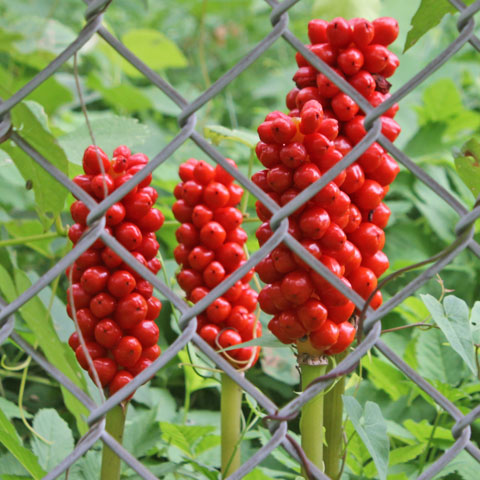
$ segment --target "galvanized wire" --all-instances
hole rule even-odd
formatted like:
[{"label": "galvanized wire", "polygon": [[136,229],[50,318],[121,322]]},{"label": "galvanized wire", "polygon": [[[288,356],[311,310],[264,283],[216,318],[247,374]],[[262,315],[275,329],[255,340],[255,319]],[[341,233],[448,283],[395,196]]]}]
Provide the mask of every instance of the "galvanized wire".
[{"label": "galvanized wire", "polygon": [[[85,13],[86,24],[71,44],[29,82],[8,99],[0,99],[0,142],[11,140],[56,180],[90,208],[87,224],[91,227],[74,248],[27,290],[8,305],[0,297],[0,343],[10,338],[53,378],[74,395],[90,412],[87,421],[89,430],[77,443],[72,453],[43,478],[55,479],[69,468],[100,439],[107,445],[143,479],[156,479],[152,473],[105,431],[105,415],[174,358],[188,343],[192,343],[229,376],[267,412],[266,423],[271,433],[269,441],[244,463],[238,471],[229,476],[229,480],[240,479],[262,462],[276,447],[281,446],[300,463],[307,462],[313,479],[329,478],[306,459],[299,446],[288,433],[288,422],[297,416],[302,406],[317,394],[328,388],[337,377],[351,372],[370,349],[375,348],[422,390],[456,422],[451,431],[456,442],[418,477],[422,480],[431,479],[464,449],[480,463],[480,449],[470,441],[472,423],[480,416],[480,405],[465,414],[400,358],[380,338],[382,318],[467,248],[480,258],[480,246],[473,238],[473,225],[480,216],[480,206],[469,209],[455,198],[386,138],[381,133],[380,116],[410,93],[467,43],[480,52],[480,40],[474,35],[475,23],[474,16],[480,9],[480,0],[467,7],[460,0],[448,0],[460,13],[457,24],[459,35],[447,48],[403,85],[385,102],[374,108],[348,83],[308,49],[288,28],[288,10],[299,0],[265,0],[271,7],[272,31],[234,66],[190,103],[171,85],[137,57],[102,25],[103,16],[112,0],[85,0],[87,7]],[[457,225],[451,227],[457,239],[443,251],[436,262],[399,291],[376,311],[368,309],[364,323],[366,336],[353,351],[330,372],[319,378],[300,395],[282,407],[277,405],[208,345],[196,332],[196,316],[244,275],[279,244],[284,243],[362,309],[366,303],[360,296],[347,287],[288,233],[288,216],[311,198],[344,169],[353,163],[375,140],[455,211],[459,218]],[[288,204],[280,207],[248,178],[230,165],[222,154],[195,130],[197,111],[210,101],[277,42],[282,38],[351,97],[365,112],[366,137],[336,165]],[[96,33],[178,106],[178,134],[150,163],[130,180],[99,203],[56,168],[23,138],[21,132],[13,130],[9,112],[68,61]],[[222,166],[245,188],[265,205],[273,214],[270,225],[274,234],[249,260],[194,306],[189,305],[140,263],[104,229],[106,210],[154,170],[161,171],[162,166],[183,143],[189,139],[198,145],[209,157]],[[99,237],[128,264],[153,285],[181,314],[179,325],[182,332],[156,361],[125,387],[99,405],[15,332],[15,312],[47,286],[95,242]]]}]

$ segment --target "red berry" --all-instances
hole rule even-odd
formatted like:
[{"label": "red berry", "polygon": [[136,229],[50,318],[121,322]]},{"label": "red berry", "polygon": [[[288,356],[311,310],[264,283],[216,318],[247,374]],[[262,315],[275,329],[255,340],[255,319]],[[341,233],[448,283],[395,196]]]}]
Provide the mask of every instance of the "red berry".
[{"label": "red berry", "polygon": [[134,366],[139,359],[142,352],[142,348],[141,344],[138,339],[132,336],[124,336],[120,341],[113,351],[114,358],[118,365],[129,368]]},{"label": "red berry", "polygon": [[141,245],[142,241],[142,234],[140,228],[136,224],[129,222],[123,222],[115,228],[114,234],[116,238],[123,246],[129,250],[134,250]]},{"label": "red berry", "polygon": [[[94,360],[97,358],[103,357],[106,353],[104,348],[100,345],[95,342],[91,341],[87,341],[86,344],[87,350],[92,360]],[[86,356],[85,351],[80,343],[75,352],[76,358],[81,367],[86,370],[89,368],[89,363]]]},{"label": "red berry", "polygon": [[158,316],[161,310],[162,306],[162,304],[160,300],[155,297],[151,296],[147,301],[147,307],[148,307],[146,319],[149,320],[155,320]]},{"label": "red berry", "polygon": [[320,19],[314,19],[309,21],[308,26],[308,36],[312,44],[325,43],[327,39],[326,29],[328,25],[327,21]]},{"label": "red berry", "polygon": [[115,320],[122,329],[130,329],[146,318],[148,307],[147,303],[143,296],[137,293],[131,293],[119,300],[117,306],[114,317]]},{"label": "red berry", "polygon": [[142,346],[142,348],[147,348],[157,344],[159,336],[159,329],[157,325],[154,321],[150,320],[143,320],[138,323],[134,328],[130,330],[130,334],[138,339]]},{"label": "red berry", "polygon": [[355,338],[356,330],[354,326],[348,322],[343,322],[338,325],[339,333],[338,338],[335,344],[328,349],[326,353],[329,355],[337,354],[343,352],[348,348]]},{"label": "red berry", "polygon": [[164,222],[165,218],[163,214],[160,210],[155,208],[151,208],[149,212],[145,215],[136,221],[137,224],[140,229],[145,232],[154,232],[160,229]]},{"label": "red berry", "polygon": [[94,145],[90,145],[84,152],[82,165],[84,170],[86,174],[90,175],[94,175],[101,174],[103,168],[103,172],[107,173],[110,167],[110,162],[108,157],[102,149]]},{"label": "red berry", "polygon": [[114,204],[107,210],[105,215],[106,219],[106,224],[109,226],[113,226],[117,225],[123,221],[125,217],[126,213],[125,207],[120,201]]},{"label": "red berry", "polygon": [[384,45],[377,44],[371,44],[365,48],[364,53],[364,64],[366,69],[371,73],[379,73],[384,69],[387,64],[389,57],[389,52]]},{"label": "red berry", "polygon": [[374,34],[373,43],[376,43],[387,46],[395,41],[398,36],[399,30],[398,22],[394,18],[388,17],[381,17],[373,21],[374,30]]},{"label": "red berry", "polygon": [[202,271],[215,259],[215,255],[213,251],[206,248],[202,246],[195,246],[190,252],[188,256],[188,263],[190,266],[192,268],[199,271]]},{"label": "red berry", "polygon": [[109,276],[109,271],[105,267],[99,266],[91,267],[84,271],[81,278],[80,283],[84,291],[91,295],[98,293],[104,289],[107,283]]},{"label": "red berry", "polygon": [[203,281],[209,288],[213,288],[221,282],[225,276],[226,272],[222,264],[217,261],[213,261],[207,266],[203,272]]},{"label": "red berry", "polygon": [[328,213],[322,208],[318,207],[314,207],[306,210],[301,214],[299,221],[299,227],[303,234],[310,238],[315,239],[320,239],[325,233],[330,223],[330,219]]},{"label": "red berry", "polygon": [[350,76],[355,74],[360,71],[362,67],[364,62],[364,58],[362,52],[356,48],[348,48],[340,53],[337,59],[337,63],[340,68],[346,75]]},{"label": "red berry", "polygon": [[124,370],[119,370],[116,374],[110,383],[109,387],[109,391],[110,395],[112,395],[129,383],[133,378],[132,374]]},{"label": "red berry", "polygon": [[206,224],[201,228],[200,233],[200,239],[203,244],[208,248],[214,250],[220,247],[224,242],[226,237],[226,233],[224,228],[217,222],[211,221]]},{"label": "red berry", "polygon": [[221,183],[217,182],[212,182],[205,187],[203,194],[203,200],[208,207],[213,209],[225,206],[228,202],[230,197],[229,191],[226,186]]},{"label": "red berry", "polygon": [[194,206],[191,216],[192,222],[196,228],[200,229],[209,222],[213,219],[213,211],[202,204]]},{"label": "red berry", "polygon": [[122,336],[122,331],[114,320],[108,318],[104,318],[97,323],[94,330],[94,334],[96,342],[100,345],[106,348],[111,349],[117,345],[120,340]]},{"label": "red berry", "polygon": [[339,335],[339,329],[337,325],[332,321],[327,319],[321,326],[320,328],[310,333],[310,341],[314,348],[324,351],[336,343],[338,339]]},{"label": "red berry", "polygon": [[[97,373],[100,384],[104,387],[110,384],[115,375],[117,371],[117,364],[110,358],[98,358],[93,361],[93,367]],[[89,370],[89,374],[92,380],[95,381],[95,377],[90,368]]]},{"label": "red berry", "polygon": [[134,276],[129,272],[125,270],[118,270],[109,277],[108,283],[108,290],[113,296],[117,298],[121,298],[127,295],[133,291],[136,286],[136,282]]},{"label": "red berry", "polygon": [[326,32],[327,38],[330,44],[335,47],[344,47],[350,43],[352,39],[352,32],[350,26],[346,20],[340,17],[336,17],[327,25]]},{"label": "red berry", "polygon": [[298,309],[297,314],[298,319],[302,324],[305,329],[308,333],[312,331],[320,328],[327,318],[327,310],[323,304],[317,300],[312,298],[305,303]]},{"label": "red berry", "polygon": [[373,25],[367,20],[362,18],[358,18],[351,21],[352,31],[352,39],[359,48],[364,48],[368,46],[372,42],[375,33]]}]

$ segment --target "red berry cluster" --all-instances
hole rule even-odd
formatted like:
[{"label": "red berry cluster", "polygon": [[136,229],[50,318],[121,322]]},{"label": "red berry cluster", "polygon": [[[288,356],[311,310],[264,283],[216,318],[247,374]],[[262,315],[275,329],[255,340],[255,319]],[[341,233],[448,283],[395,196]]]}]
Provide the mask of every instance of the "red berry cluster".
[{"label": "red berry cluster", "polygon": [[[289,219],[289,232],[320,262],[366,300],[376,288],[378,279],[390,265],[382,250],[385,241],[384,230],[391,211],[382,201],[399,170],[397,163],[378,143],[373,143],[359,159],[343,171],[307,203],[294,212]],[[276,111],[269,114],[257,130],[261,139],[256,148],[257,157],[266,168],[254,174],[252,180],[279,205],[285,205],[342,159],[366,134],[363,124],[365,116],[356,103],[324,75],[311,66],[302,55],[297,54],[298,72],[293,76],[297,86],[287,94],[286,103],[290,111],[288,115]],[[355,310],[355,305],[284,245],[279,246],[255,268],[262,281],[267,284],[259,294],[261,309],[274,316],[268,327],[283,343],[292,343],[308,335],[314,350],[334,355],[345,350],[354,339],[356,329],[349,321]],[[389,98],[387,77],[391,76],[398,65],[398,58],[385,47],[398,36],[398,24],[393,18],[380,18],[371,23],[364,19],[347,20],[338,17],[330,22],[315,19],[309,23],[308,32],[312,44],[307,47],[346,80],[375,107]],[[381,117],[383,134],[392,141],[400,134],[400,128],[393,118],[399,106],[394,105]],[[257,201],[257,215],[264,222],[257,231],[258,243],[263,244],[272,234],[269,223],[270,213],[263,204]],[[370,305],[377,309],[383,301],[379,291],[374,295]]]},{"label": "red berry cluster", "polygon": [[[73,319],[70,298],[73,294],[78,326],[83,336],[102,386],[108,386],[110,394],[115,393],[154,361],[161,353],[158,345],[159,331],[155,321],[162,307],[160,300],[153,296],[153,286],[130,267],[111,249],[98,239],[67,270],[67,274],[73,278],[68,293],[67,313]],[[156,257],[159,247],[155,233],[163,225],[164,217],[161,211],[153,207],[158,195],[155,189],[149,185],[153,177],[149,175],[106,211],[106,230],[112,235],[142,264],[155,274],[161,269],[161,261]],[[72,180],[94,198],[100,201],[131,178],[148,163],[148,157],[141,153],[132,154],[126,146],[120,146],[114,150],[112,160],[98,147],[91,145],[84,151],[83,166],[85,174],[76,177]],[[86,221],[89,210],[82,201],[77,200],[71,206],[70,211],[75,224],[70,227],[68,235],[74,246],[87,229]],[[79,364],[94,378],[76,332],[70,336],[69,343],[75,353]]]},{"label": "red berry cluster", "polygon": [[[172,207],[175,218],[182,224],[175,233],[179,244],[174,251],[175,260],[183,267],[177,276],[178,284],[186,293],[188,300],[194,303],[198,302],[246,261],[243,247],[247,239],[247,233],[241,228],[242,214],[236,207],[243,196],[243,189],[232,181],[235,179],[218,164],[215,168],[204,161],[190,159],[179,167],[179,175],[182,181],[175,187],[174,194],[177,200]],[[257,303],[257,292],[249,287],[249,283],[254,273],[252,269],[245,277],[238,281],[220,297],[210,304],[202,314],[197,317],[199,335],[215,349],[222,349],[243,343],[261,335],[261,324],[257,321],[254,313]],[[259,354],[259,347],[243,347],[227,351],[223,355],[238,368],[254,365]],[[236,167],[232,159],[228,161]]]}]

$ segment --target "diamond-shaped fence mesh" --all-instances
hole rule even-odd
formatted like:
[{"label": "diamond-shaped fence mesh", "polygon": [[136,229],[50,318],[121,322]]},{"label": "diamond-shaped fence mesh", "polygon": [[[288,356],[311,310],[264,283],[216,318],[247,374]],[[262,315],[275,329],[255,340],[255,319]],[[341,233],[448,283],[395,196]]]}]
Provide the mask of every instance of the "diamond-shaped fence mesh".
[{"label": "diamond-shaped fence mesh", "polygon": [[[271,434],[269,441],[227,478],[233,480],[242,478],[278,447],[282,447],[299,462],[307,462],[313,479],[329,478],[306,459],[301,449],[289,434],[288,421],[297,415],[304,404],[320,392],[328,388],[336,378],[353,370],[370,349],[375,348],[420,388],[445,412],[456,422],[451,431],[456,442],[417,478],[431,479],[464,449],[480,463],[480,449],[470,441],[472,423],[480,416],[480,405],[465,414],[392,351],[380,338],[381,318],[412,294],[467,248],[480,257],[480,246],[473,238],[473,224],[480,215],[480,206],[469,210],[381,134],[380,116],[395,103],[400,101],[461,49],[467,42],[480,52],[480,40],[474,34],[474,14],[480,10],[480,0],[467,7],[460,0],[448,0],[460,13],[457,24],[458,36],[450,45],[378,107],[374,108],[349,84],[306,48],[288,28],[288,10],[299,0],[287,0],[281,3],[271,0],[265,0],[271,7],[272,31],[232,68],[192,102],[185,100],[179,92],[138,58],[102,25],[103,15],[112,0],[88,0],[85,15],[87,22],[73,43],[28,83],[9,98],[0,100],[0,142],[10,139],[34,161],[89,207],[88,224],[91,228],[72,250],[25,292],[8,305],[1,300],[0,321],[0,343],[10,337],[52,377],[73,394],[89,411],[89,431],[79,440],[72,453],[43,478],[54,479],[67,470],[99,440],[103,441],[127,464],[144,479],[156,479],[154,475],[105,431],[105,415],[169,362],[190,342],[194,344],[263,408],[267,414],[267,424]],[[375,140],[379,143],[458,214],[459,219],[455,229],[456,240],[436,256],[430,267],[417,276],[376,311],[367,308],[363,322],[364,338],[353,351],[332,370],[300,395],[281,408],[243,376],[196,334],[196,316],[240,279],[282,241],[361,309],[365,306],[364,300],[345,285],[288,233],[288,216],[317,193],[363,153]],[[273,45],[282,38],[351,97],[365,113],[367,134],[340,162],[288,204],[281,208],[245,176],[229,164],[221,153],[195,130],[196,112],[219,93]],[[98,203],[50,163],[22,138],[21,132],[12,129],[9,111],[60,68],[95,34],[100,36],[181,109],[178,119],[179,128],[176,137],[154,157],[147,166],[121,187]],[[120,244],[104,230],[106,210],[154,170],[162,170],[162,164],[189,138],[210,157],[224,168],[245,188],[265,205],[273,214],[270,224],[274,234],[248,261],[194,306],[190,306],[156,276],[143,266]],[[96,403],[15,332],[15,312],[57,277],[99,238],[115,251],[121,258],[154,286],[181,314],[180,323],[181,333],[159,358],[125,387],[100,404]]]}]

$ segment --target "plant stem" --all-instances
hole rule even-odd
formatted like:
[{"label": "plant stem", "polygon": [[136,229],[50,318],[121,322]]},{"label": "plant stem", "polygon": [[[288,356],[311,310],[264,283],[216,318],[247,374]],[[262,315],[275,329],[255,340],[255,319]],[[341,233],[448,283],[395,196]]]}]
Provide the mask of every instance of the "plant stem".
[{"label": "plant stem", "polygon": [[[118,443],[122,444],[127,407],[128,403],[124,405],[118,405],[108,412],[106,418],[106,430]],[[101,480],[120,480],[121,459],[104,443],[102,456],[101,475]]]},{"label": "plant stem", "polygon": [[15,238],[3,240],[0,241],[0,247],[29,243],[30,242],[43,240],[63,236],[55,232],[47,232],[47,233]]},{"label": "plant stem", "polygon": [[[323,471],[323,451],[324,435],[323,424],[324,418],[323,414],[324,402],[324,392],[319,393],[302,407],[300,422],[301,445],[308,459],[314,463],[319,469]],[[325,373],[326,365],[300,365],[301,375],[302,391],[304,391],[311,382]],[[308,476],[304,470],[303,473],[304,477],[308,480]]]},{"label": "plant stem", "polygon": [[[337,381],[333,388],[325,395],[324,402],[324,420],[326,443],[324,454],[325,471],[326,475],[333,479],[338,479],[340,475],[341,461],[343,450],[343,427],[342,423],[343,417],[343,403],[342,396],[345,390],[345,375]],[[346,355],[342,354],[336,358],[339,363]],[[329,370],[334,367],[330,366]]]},{"label": "plant stem", "polygon": [[232,378],[222,372],[221,379],[221,466],[222,478],[226,478],[240,467],[241,418],[242,390]]}]

